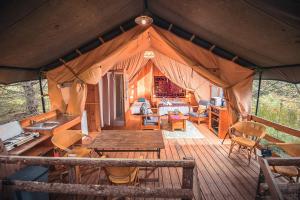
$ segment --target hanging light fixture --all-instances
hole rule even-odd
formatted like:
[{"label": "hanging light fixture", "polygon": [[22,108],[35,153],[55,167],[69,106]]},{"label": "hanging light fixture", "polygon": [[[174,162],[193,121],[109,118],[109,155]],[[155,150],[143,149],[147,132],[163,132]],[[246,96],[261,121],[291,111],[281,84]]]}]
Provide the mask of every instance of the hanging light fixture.
[{"label": "hanging light fixture", "polygon": [[155,55],[153,51],[145,51],[144,54],[144,58],[149,59],[151,59],[155,57]]},{"label": "hanging light fixture", "polygon": [[146,15],[142,15],[140,16],[136,18],[135,17],[135,22],[139,25],[143,26],[147,26],[153,23],[153,19],[150,17]]}]

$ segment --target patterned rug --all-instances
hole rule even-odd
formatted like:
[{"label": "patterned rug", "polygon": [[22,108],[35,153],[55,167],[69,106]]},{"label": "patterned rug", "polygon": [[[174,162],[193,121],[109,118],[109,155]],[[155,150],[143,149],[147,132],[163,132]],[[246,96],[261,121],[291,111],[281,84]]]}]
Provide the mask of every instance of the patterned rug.
[{"label": "patterned rug", "polygon": [[166,130],[162,130],[164,137],[164,138],[169,139],[183,138],[186,139],[201,139],[205,138],[203,135],[193,123],[187,120],[186,123],[186,131],[178,131],[180,130],[171,131],[171,126],[166,123],[165,123],[162,125],[163,129],[168,129]]}]

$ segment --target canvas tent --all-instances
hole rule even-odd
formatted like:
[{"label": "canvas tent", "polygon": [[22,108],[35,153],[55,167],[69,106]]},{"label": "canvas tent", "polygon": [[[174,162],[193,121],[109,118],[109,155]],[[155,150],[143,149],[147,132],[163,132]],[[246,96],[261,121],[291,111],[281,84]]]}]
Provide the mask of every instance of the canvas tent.
[{"label": "canvas tent", "polygon": [[[33,1],[27,2],[1,1],[0,6],[0,82],[4,84],[37,79],[45,72],[55,68],[66,70],[70,64],[69,71],[75,69],[73,73],[58,73],[57,77],[52,77],[55,82],[49,84],[55,84],[64,80],[73,80],[72,74],[79,76],[90,77],[85,83],[97,81],[98,75],[93,77],[94,74],[104,74],[106,70],[112,67],[113,62],[137,62],[132,60],[138,53],[150,46],[160,54],[152,63],[158,65],[159,59],[164,56],[168,58],[168,63],[174,63],[187,66],[207,80],[226,89],[226,95],[236,110],[240,112],[246,112],[248,107],[239,102],[249,99],[248,95],[238,95],[238,88],[247,88],[247,84],[240,82],[240,77],[247,78],[243,71],[241,76],[230,77],[227,73],[233,70],[241,70],[240,66],[260,72],[261,78],[286,81],[293,83],[300,83],[300,59],[299,55],[300,47],[299,38],[300,30],[299,3],[293,0],[281,1],[269,0],[265,1],[253,0],[234,1],[230,2],[215,0],[209,2],[202,0],[193,0],[189,1],[171,0],[144,1],[138,0],[111,1],[101,0],[82,1],[78,0],[61,2],[62,1]],[[117,52],[117,48],[124,50],[127,41],[117,40],[111,41],[118,36],[127,35],[130,41],[143,31],[135,27],[134,18],[146,12],[153,17],[156,32],[161,37],[151,38],[151,44],[144,42],[142,47],[135,49],[129,54]],[[88,53],[92,50],[102,45],[103,54]],[[86,59],[85,65],[74,67],[75,62],[82,63]],[[201,49],[194,52],[188,50],[195,46]],[[157,48],[157,44],[164,44],[164,48]],[[101,61],[101,69],[97,66]],[[66,63],[64,68],[59,67]],[[166,62],[167,58],[160,61]],[[131,29],[138,31],[134,33]],[[62,78],[60,74],[64,74]]]},{"label": "canvas tent", "polygon": [[[130,79],[138,71],[147,63],[147,59],[143,55],[146,50],[154,51],[155,57],[151,59],[154,65],[160,69],[170,80],[184,88],[193,91],[198,100],[208,96],[202,92],[207,92],[208,82],[212,83],[223,88],[232,114],[236,118],[238,113],[248,113],[250,108],[253,71],[242,67],[232,62],[219,57],[207,50],[197,46],[189,41],[182,39],[167,31],[153,25],[154,26],[146,27],[137,26],[112,40],[83,55],[48,72],[47,77],[50,83],[49,92],[51,102],[61,102],[61,94],[57,95],[55,94],[58,90],[56,86],[61,83],[73,81],[82,81],[81,85],[98,83],[102,76],[117,65],[121,66]],[[60,105],[56,108],[63,109],[65,108],[58,103],[52,105]],[[77,101],[77,98],[69,98],[75,101]],[[82,105],[81,111],[85,108]]]},{"label": "canvas tent", "polygon": [[135,26],[134,18],[142,14],[146,8],[154,20],[154,24],[188,40],[192,38],[192,42],[240,65],[254,69],[259,68],[263,71],[261,78],[287,81],[293,83],[300,83],[300,58],[299,54],[300,50],[299,36],[300,30],[299,2],[291,0],[282,1],[274,0],[259,1],[261,0],[226,1],[214,0],[208,2],[204,0],[191,0],[187,1],[175,0],[158,0],[154,1],[130,0],[96,0],[84,1],[80,0],[68,1],[0,1],[0,82],[5,84],[27,80],[38,79],[41,71],[46,71],[61,65],[63,60],[69,61],[102,44],[99,35],[106,42],[125,31]]}]

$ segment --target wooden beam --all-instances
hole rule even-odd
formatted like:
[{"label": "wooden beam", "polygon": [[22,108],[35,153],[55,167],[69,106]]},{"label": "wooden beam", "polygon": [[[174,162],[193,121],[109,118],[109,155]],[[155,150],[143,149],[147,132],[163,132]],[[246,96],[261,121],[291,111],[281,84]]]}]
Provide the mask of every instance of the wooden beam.
[{"label": "wooden beam", "polygon": [[125,31],[123,27],[121,26],[119,27],[122,32],[124,33]]},{"label": "wooden beam", "polygon": [[193,41],[195,37],[195,35],[193,34],[190,39],[190,41]]},{"label": "wooden beam", "polygon": [[100,158],[90,158],[56,157],[47,157],[25,156],[12,156],[0,155],[0,163],[16,163],[44,165],[70,165],[74,166],[78,165],[83,166],[93,166],[110,167],[114,166],[125,167],[183,167],[192,168],[196,165],[194,160],[171,160],[149,159],[142,159],[144,160],[136,159],[131,159],[109,158],[102,159]]},{"label": "wooden beam", "polygon": [[193,199],[193,191],[190,189],[186,189],[158,188],[154,189],[150,188],[131,186],[123,186],[101,185],[94,185],[74,184],[54,183],[50,183],[31,181],[17,181],[19,180],[11,181],[5,181],[1,180],[1,184],[0,192],[3,188],[11,190],[19,190],[31,192],[40,192],[55,193],[77,195],[89,195],[107,197],[107,196],[114,197],[131,196],[129,197],[160,198],[180,198]]},{"label": "wooden beam", "polygon": [[212,45],[209,49],[210,52],[213,51],[213,50],[216,46],[217,45]]},{"label": "wooden beam", "polygon": [[250,119],[256,122],[258,122],[270,127],[271,127],[277,130],[288,134],[291,135],[298,137],[300,137],[300,131],[283,125],[275,123],[265,119],[252,115],[251,115]]},{"label": "wooden beam", "polygon": [[231,61],[233,61],[233,62],[239,58],[238,56],[234,56]]},{"label": "wooden beam", "polygon": [[98,38],[101,42],[102,44],[105,43],[105,42],[101,36],[98,37]]},{"label": "wooden beam", "polygon": [[82,52],[78,49],[75,50],[78,55],[82,55]]}]

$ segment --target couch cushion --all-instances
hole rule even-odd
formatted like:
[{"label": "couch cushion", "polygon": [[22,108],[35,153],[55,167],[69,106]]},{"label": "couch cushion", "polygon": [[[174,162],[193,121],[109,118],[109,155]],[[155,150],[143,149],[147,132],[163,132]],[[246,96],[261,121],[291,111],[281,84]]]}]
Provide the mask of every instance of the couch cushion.
[{"label": "couch cushion", "polygon": [[193,117],[208,117],[208,114],[206,113],[190,112],[189,115]]}]

